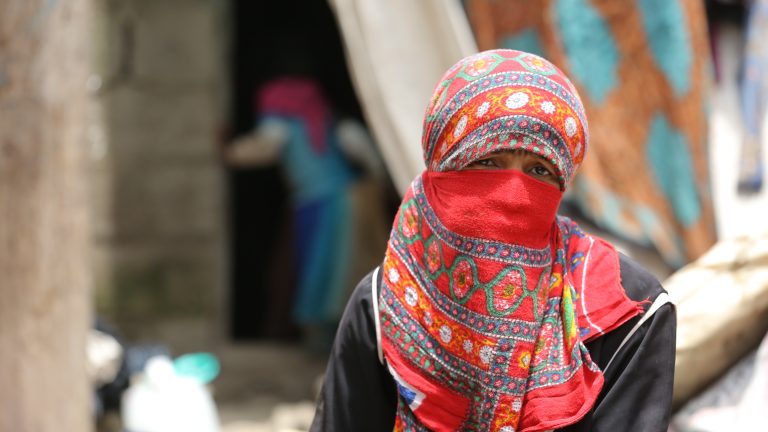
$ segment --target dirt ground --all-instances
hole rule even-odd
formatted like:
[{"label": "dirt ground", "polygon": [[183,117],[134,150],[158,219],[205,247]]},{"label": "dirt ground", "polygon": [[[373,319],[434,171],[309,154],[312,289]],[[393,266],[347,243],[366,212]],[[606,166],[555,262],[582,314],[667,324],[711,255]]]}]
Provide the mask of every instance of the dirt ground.
[{"label": "dirt ground", "polygon": [[314,413],[314,399],[319,390],[326,361],[326,354],[310,354],[298,345],[255,344],[248,346],[234,346],[216,351],[222,363],[222,374],[217,380],[214,390],[214,394],[217,401],[223,432],[292,432],[308,430]]}]

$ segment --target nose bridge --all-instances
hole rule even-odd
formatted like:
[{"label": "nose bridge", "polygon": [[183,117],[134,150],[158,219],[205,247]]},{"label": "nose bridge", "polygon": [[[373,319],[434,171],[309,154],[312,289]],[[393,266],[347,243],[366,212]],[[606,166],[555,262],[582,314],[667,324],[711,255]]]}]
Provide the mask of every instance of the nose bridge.
[{"label": "nose bridge", "polygon": [[504,169],[523,170],[526,159],[526,155],[524,151],[509,151],[501,153],[502,160],[502,164]]}]

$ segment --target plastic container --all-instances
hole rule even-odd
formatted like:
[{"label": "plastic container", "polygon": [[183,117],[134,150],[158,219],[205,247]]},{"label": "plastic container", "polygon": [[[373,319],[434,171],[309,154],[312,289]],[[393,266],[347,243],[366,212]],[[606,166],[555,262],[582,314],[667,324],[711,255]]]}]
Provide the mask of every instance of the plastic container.
[{"label": "plastic container", "polygon": [[143,373],[136,376],[123,396],[121,413],[123,421],[124,432],[219,432],[219,423],[217,411],[211,395],[201,380],[190,376],[181,376],[175,371],[173,362],[167,357],[159,356],[149,359]]}]

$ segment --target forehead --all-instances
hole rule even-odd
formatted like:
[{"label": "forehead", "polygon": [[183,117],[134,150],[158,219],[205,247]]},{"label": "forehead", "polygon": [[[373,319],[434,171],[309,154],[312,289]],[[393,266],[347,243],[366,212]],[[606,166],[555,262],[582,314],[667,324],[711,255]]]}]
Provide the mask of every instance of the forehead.
[{"label": "forehead", "polygon": [[488,157],[508,157],[515,158],[534,159],[543,162],[549,166],[553,166],[547,159],[540,155],[523,149],[504,149],[496,151],[488,155]]}]

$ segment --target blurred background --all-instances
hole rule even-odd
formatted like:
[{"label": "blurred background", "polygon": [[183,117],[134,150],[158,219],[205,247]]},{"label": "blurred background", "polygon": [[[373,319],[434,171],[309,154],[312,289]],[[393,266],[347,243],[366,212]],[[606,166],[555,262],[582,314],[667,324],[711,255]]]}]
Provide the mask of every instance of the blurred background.
[{"label": "blurred background", "polygon": [[162,406],[151,388],[174,374],[190,377],[201,386],[178,392],[177,409],[210,420],[210,431],[307,431],[335,329],[348,297],[358,281],[382,261],[389,229],[402,193],[421,168],[420,139],[423,110],[439,77],[455,61],[478,50],[509,47],[542,55],[561,67],[573,80],[586,105],[591,135],[590,154],[560,209],[644,264],[664,283],[678,304],[679,323],[675,429],[680,430],[733,430],[737,416],[746,425],[760,413],[741,402],[768,404],[767,389],[744,396],[743,388],[768,388],[766,347],[754,354],[768,327],[768,197],[763,181],[768,65],[768,0],[425,0],[421,2],[361,0],[68,0],[1,0],[0,13],[0,431],[119,431],[146,406]]}]

